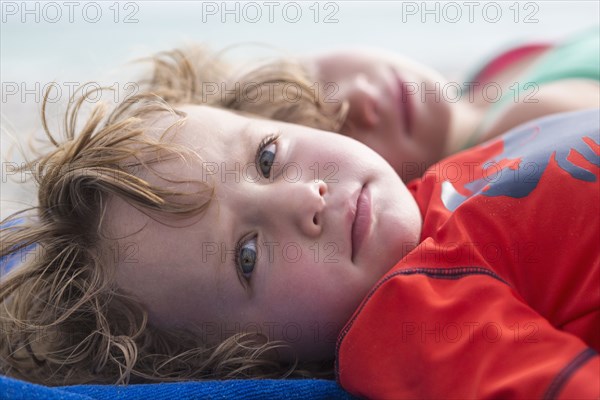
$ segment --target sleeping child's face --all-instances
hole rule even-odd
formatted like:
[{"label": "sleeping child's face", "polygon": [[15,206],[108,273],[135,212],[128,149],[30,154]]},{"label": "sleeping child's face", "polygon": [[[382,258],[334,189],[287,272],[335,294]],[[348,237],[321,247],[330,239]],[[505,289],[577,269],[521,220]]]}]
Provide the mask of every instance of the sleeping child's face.
[{"label": "sleeping child's face", "polygon": [[452,105],[441,93],[442,86],[451,92],[452,87],[445,86],[442,76],[432,69],[391,52],[372,49],[355,48],[346,50],[330,51],[303,57],[303,64],[307,66],[313,77],[323,85],[320,97],[331,107],[339,107],[342,101],[348,101],[349,107],[346,123],[340,132],[364,143],[383,156],[406,181],[420,176],[426,167],[443,158],[450,128]]},{"label": "sleeping child's face", "polygon": [[[122,238],[121,243],[134,243],[135,254],[117,266],[117,284],[140,300],[148,309],[151,321],[161,327],[183,327],[197,330],[208,340],[220,341],[235,332],[260,331],[273,340],[285,340],[297,350],[301,360],[333,359],[336,336],[370,288],[419,241],[421,218],[415,201],[390,165],[375,152],[357,141],[341,135],[276,121],[249,118],[214,108],[190,105],[178,108],[189,116],[173,140],[195,150],[201,158],[165,161],[153,167],[165,177],[180,180],[203,180],[214,187],[214,197],[203,214],[167,226],[150,218],[118,198],[111,198],[106,218],[106,227],[111,236]],[[147,173],[143,178],[170,189],[192,191],[186,183],[173,184]],[[161,132],[177,119],[164,113],[152,126]]]}]

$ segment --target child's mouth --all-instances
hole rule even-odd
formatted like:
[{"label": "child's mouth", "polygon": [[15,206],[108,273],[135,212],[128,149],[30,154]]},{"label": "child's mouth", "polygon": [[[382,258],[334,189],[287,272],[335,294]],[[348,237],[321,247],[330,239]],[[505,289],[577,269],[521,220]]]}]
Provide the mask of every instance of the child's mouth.
[{"label": "child's mouth", "polygon": [[371,195],[366,183],[362,188],[358,196],[356,204],[355,215],[351,230],[352,248],[352,259],[353,261],[365,238],[370,229],[371,223]]},{"label": "child's mouth", "polygon": [[404,131],[407,136],[410,136],[412,125],[412,110],[411,97],[407,91],[408,89],[406,82],[402,78],[397,71],[394,70],[395,80],[397,87],[395,91],[397,98],[397,103],[399,108],[401,112],[401,121],[403,125]]}]

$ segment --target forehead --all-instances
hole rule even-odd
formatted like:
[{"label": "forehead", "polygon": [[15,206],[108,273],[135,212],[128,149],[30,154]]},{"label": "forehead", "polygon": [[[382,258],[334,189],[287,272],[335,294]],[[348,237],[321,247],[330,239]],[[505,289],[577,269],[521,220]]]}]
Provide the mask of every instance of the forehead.
[{"label": "forehead", "polygon": [[359,67],[366,68],[371,68],[376,67],[375,61],[388,60],[392,55],[382,50],[363,47],[357,47],[355,48],[341,48],[331,51],[324,51],[306,57],[306,60],[316,64],[317,69],[325,67],[330,68],[355,69]]},{"label": "forehead", "polygon": [[[185,105],[176,108],[184,113],[184,122],[181,116],[163,112],[156,115],[148,120],[147,134],[162,142],[169,142],[182,147],[185,154],[165,157],[147,168],[133,172],[139,177],[163,190],[189,193],[193,195],[199,191],[200,185],[205,184],[214,190],[208,208],[196,218],[191,218],[187,221],[173,223],[174,226],[194,224],[203,225],[202,220],[213,219],[223,220],[226,216],[226,211],[220,205],[219,199],[230,194],[230,190],[221,181],[222,174],[214,171],[228,171],[245,170],[246,163],[253,163],[257,145],[266,134],[278,131],[280,127],[268,120],[256,120],[211,107],[194,105]],[[142,210],[137,209],[121,198],[114,196],[108,200],[108,205],[102,228],[109,238],[128,238],[139,243],[137,248],[149,255],[148,261],[158,260],[159,249],[146,244],[164,242],[168,230],[164,225],[154,220]],[[217,231],[201,230],[198,225],[198,234],[204,240],[222,242]],[[187,197],[186,201],[207,202],[205,193],[198,198]],[[168,215],[165,219],[159,216],[159,221],[167,220],[171,225]],[[173,231],[174,235],[180,231]]]},{"label": "forehead", "polygon": [[[173,136],[174,142],[185,146],[200,156],[202,160],[222,163],[235,162],[253,162],[254,160],[247,157],[254,155],[254,148],[258,145],[259,139],[268,134],[278,133],[281,129],[277,121],[250,118],[230,111],[201,105],[187,105],[177,108],[186,114],[185,121],[177,130],[177,134]],[[169,120],[167,118],[161,125],[167,125]]]},{"label": "forehead", "polygon": [[155,120],[151,122],[148,133],[161,140],[172,141],[192,149],[207,153],[235,144],[235,139],[240,137],[239,132],[243,125],[244,118],[227,111],[205,106],[193,105],[184,105],[176,108],[185,116],[163,113],[158,114]]},{"label": "forehead", "polygon": [[[119,258],[113,249],[106,254],[117,261],[117,280],[124,288],[143,295],[148,288],[154,287],[152,281],[161,277],[172,280],[174,271],[186,271],[189,266],[198,264],[198,259],[190,249],[200,249],[207,243],[228,243],[232,240],[219,229],[211,229],[228,219],[228,213],[219,206],[218,195],[219,184],[201,174],[206,162],[233,162],[248,151],[245,143],[247,119],[225,111],[199,106],[185,106],[177,109],[187,114],[185,122],[180,125],[174,125],[181,117],[163,113],[149,124],[149,135],[159,139],[167,129],[171,130],[161,139],[190,149],[199,156],[170,158],[152,165],[150,169],[135,175],[164,190],[194,193],[198,190],[198,185],[180,182],[187,180],[206,183],[210,187],[215,186],[216,201],[210,200],[206,209],[197,216],[174,221],[168,216],[155,219],[144,211],[136,208],[122,198],[114,196],[108,199],[107,208],[102,227],[105,237],[118,245]],[[208,268],[189,272],[193,274],[203,274],[200,281],[214,284],[218,276],[214,270]],[[223,263],[227,261],[224,256],[212,256],[205,264]],[[205,196],[196,200],[206,202],[210,199]]]},{"label": "forehead", "polygon": [[[184,106],[177,109],[186,113],[183,122],[181,116],[164,113],[160,113],[149,119],[145,134],[162,143],[167,143],[182,147],[169,150],[165,155],[157,155],[160,147],[142,156],[145,162],[153,161],[145,168],[134,169],[133,173],[151,185],[169,192],[182,192],[189,196],[185,201],[208,201],[206,191],[202,191],[203,187],[214,187],[215,183],[210,179],[211,175],[203,172],[208,163],[226,163],[240,158],[244,148],[243,140],[246,136],[244,127],[247,123],[244,118],[231,113],[202,106]],[[145,212],[134,207],[123,198],[112,196],[107,201],[107,212],[103,221],[103,230],[112,237],[135,237],[136,241],[155,242],[165,230]],[[165,218],[159,217],[160,221],[170,221],[169,216]],[[198,195],[198,199],[190,197]]]}]

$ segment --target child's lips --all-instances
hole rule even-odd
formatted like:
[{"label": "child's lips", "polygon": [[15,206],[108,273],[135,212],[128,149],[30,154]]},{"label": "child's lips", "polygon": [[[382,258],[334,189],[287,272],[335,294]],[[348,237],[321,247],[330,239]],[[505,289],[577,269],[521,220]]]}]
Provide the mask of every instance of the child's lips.
[{"label": "child's lips", "polygon": [[407,86],[406,82],[402,77],[399,72],[393,69],[395,79],[394,83],[395,87],[394,91],[398,107],[400,111],[401,121],[404,131],[406,135],[410,136],[412,127],[412,101],[411,97],[407,92]]},{"label": "child's lips", "polygon": [[351,235],[351,258],[354,262],[357,252],[360,250],[365,239],[370,230],[372,218],[371,211],[371,195],[368,187],[365,183],[361,188],[356,199],[355,205],[351,209],[353,217],[350,231]]}]

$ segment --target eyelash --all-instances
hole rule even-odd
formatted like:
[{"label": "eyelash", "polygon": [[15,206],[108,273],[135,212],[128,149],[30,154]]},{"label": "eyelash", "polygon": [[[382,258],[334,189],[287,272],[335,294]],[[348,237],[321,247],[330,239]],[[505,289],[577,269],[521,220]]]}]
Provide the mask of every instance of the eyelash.
[{"label": "eyelash", "polygon": [[[270,145],[276,142],[279,137],[279,134],[270,134],[262,139],[257,149],[255,157],[255,161],[257,170],[260,174],[266,178],[269,178],[271,171],[269,165],[269,171],[266,176],[262,174],[260,162],[260,158],[263,151]],[[273,160],[274,162],[277,152],[275,150],[275,156]]]},{"label": "eyelash", "polygon": [[238,277],[246,289],[250,283],[251,277],[247,276],[246,275],[241,264],[241,252],[249,242],[254,241],[254,262],[252,271],[247,274],[251,275],[255,268],[258,255],[256,242],[257,236],[256,234],[251,237],[247,239],[243,238],[236,244],[235,255],[235,263],[238,274]]},{"label": "eyelash", "polygon": [[[258,256],[256,243],[257,235],[255,234],[249,238],[245,237],[241,238],[236,244],[235,253],[235,263],[239,278],[246,289],[250,282],[253,271],[256,266],[257,256]],[[241,252],[250,241],[254,241],[254,262],[252,271],[248,273],[244,272],[241,263],[242,259]],[[260,163],[260,158],[264,150],[270,145],[276,142],[279,137],[279,134],[271,134],[262,139],[257,149],[255,157],[256,167],[259,173],[262,175]],[[275,150],[275,155],[269,166],[269,171],[265,177],[269,179],[271,171],[270,169],[276,157],[277,150]],[[247,274],[251,277],[245,275]]]}]

